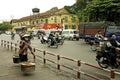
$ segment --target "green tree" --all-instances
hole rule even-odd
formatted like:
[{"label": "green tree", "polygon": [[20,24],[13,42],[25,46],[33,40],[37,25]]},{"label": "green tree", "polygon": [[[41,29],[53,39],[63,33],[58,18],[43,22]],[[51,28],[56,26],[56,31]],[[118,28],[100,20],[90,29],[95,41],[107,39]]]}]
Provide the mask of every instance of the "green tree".
[{"label": "green tree", "polygon": [[0,31],[6,31],[13,28],[14,27],[10,24],[2,23],[0,25]]},{"label": "green tree", "polygon": [[85,13],[88,14],[90,21],[109,21],[116,22],[120,22],[120,0],[94,0],[92,1],[87,5],[85,9]]},{"label": "green tree", "polygon": [[89,2],[93,0],[76,0],[76,3],[71,6],[65,6],[64,8],[70,12],[70,13],[77,14],[79,18],[80,21],[87,21],[88,17],[84,12],[84,10]]},{"label": "green tree", "polygon": [[78,16],[80,21],[85,21],[83,22],[88,21],[96,21],[94,22],[99,21],[108,21],[117,22],[115,23],[120,24],[120,0],[76,0],[76,3],[71,6],[65,6],[66,10],[67,10],[71,13],[79,15]]}]

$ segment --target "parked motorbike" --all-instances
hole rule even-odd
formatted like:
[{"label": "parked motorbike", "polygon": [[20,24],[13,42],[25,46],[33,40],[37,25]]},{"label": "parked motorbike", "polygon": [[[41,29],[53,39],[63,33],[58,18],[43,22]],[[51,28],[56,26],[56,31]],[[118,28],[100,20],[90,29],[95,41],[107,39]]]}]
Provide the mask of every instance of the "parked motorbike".
[{"label": "parked motorbike", "polygon": [[48,37],[48,44],[47,42],[48,46],[49,47],[53,46],[57,48],[58,48],[58,43],[55,36],[54,38],[53,36],[53,39],[49,39]]}]

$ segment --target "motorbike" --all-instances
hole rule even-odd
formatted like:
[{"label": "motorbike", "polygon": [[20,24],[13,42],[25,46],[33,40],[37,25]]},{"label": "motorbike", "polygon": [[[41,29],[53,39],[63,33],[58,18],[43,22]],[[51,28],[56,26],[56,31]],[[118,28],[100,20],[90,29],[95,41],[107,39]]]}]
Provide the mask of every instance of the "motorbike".
[{"label": "motorbike", "polygon": [[100,46],[104,44],[104,39],[107,39],[105,38],[103,39],[101,38],[93,40],[92,40],[90,44],[91,46],[91,50],[93,51],[97,51],[97,50]]},{"label": "motorbike", "polygon": [[64,41],[64,37],[63,37],[60,35],[56,37],[56,40],[58,44],[63,45]]},{"label": "motorbike", "polygon": [[47,36],[41,36],[40,38],[40,42],[43,44],[48,43],[48,39]]},{"label": "motorbike", "polygon": [[56,37],[54,37],[51,39],[48,38],[48,44],[47,42],[48,46],[49,47],[53,46],[57,48],[58,48],[58,43],[56,39]]},{"label": "motorbike", "polygon": [[[108,51],[108,50],[104,52],[97,52],[97,54],[96,59],[100,67],[105,68],[112,67],[112,68],[116,68],[120,67],[120,52],[118,55],[118,52],[116,57],[112,57],[110,56],[114,54],[110,52],[112,51]],[[113,66],[112,64],[112,61],[111,58],[115,58],[116,62],[117,63]],[[99,58],[99,59],[98,60],[98,58]]]},{"label": "motorbike", "polygon": [[11,34],[11,40],[15,40],[14,39],[15,34]]}]

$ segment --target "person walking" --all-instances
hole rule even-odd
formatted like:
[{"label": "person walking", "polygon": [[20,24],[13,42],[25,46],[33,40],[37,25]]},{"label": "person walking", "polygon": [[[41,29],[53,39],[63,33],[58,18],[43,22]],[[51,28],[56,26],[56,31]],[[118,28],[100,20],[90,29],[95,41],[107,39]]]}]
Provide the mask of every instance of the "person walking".
[{"label": "person walking", "polygon": [[34,55],[31,45],[30,47],[29,38],[30,36],[27,34],[25,34],[22,38],[20,42],[19,49],[20,47],[19,51],[19,55],[21,63],[22,62],[28,61],[28,48],[33,56],[35,62],[35,53]]}]

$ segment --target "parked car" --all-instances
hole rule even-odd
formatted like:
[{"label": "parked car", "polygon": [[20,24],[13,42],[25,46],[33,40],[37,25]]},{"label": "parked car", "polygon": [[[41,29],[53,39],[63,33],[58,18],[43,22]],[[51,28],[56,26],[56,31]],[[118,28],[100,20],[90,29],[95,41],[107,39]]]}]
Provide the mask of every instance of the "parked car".
[{"label": "parked car", "polygon": [[67,30],[63,30],[61,35],[66,39],[72,40],[76,39],[74,40],[79,40],[79,31],[74,29],[65,29]]},{"label": "parked car", "polygon": [[5,34],[10,35],[11,35],[11,32],[9,31],[5,31]]}]

